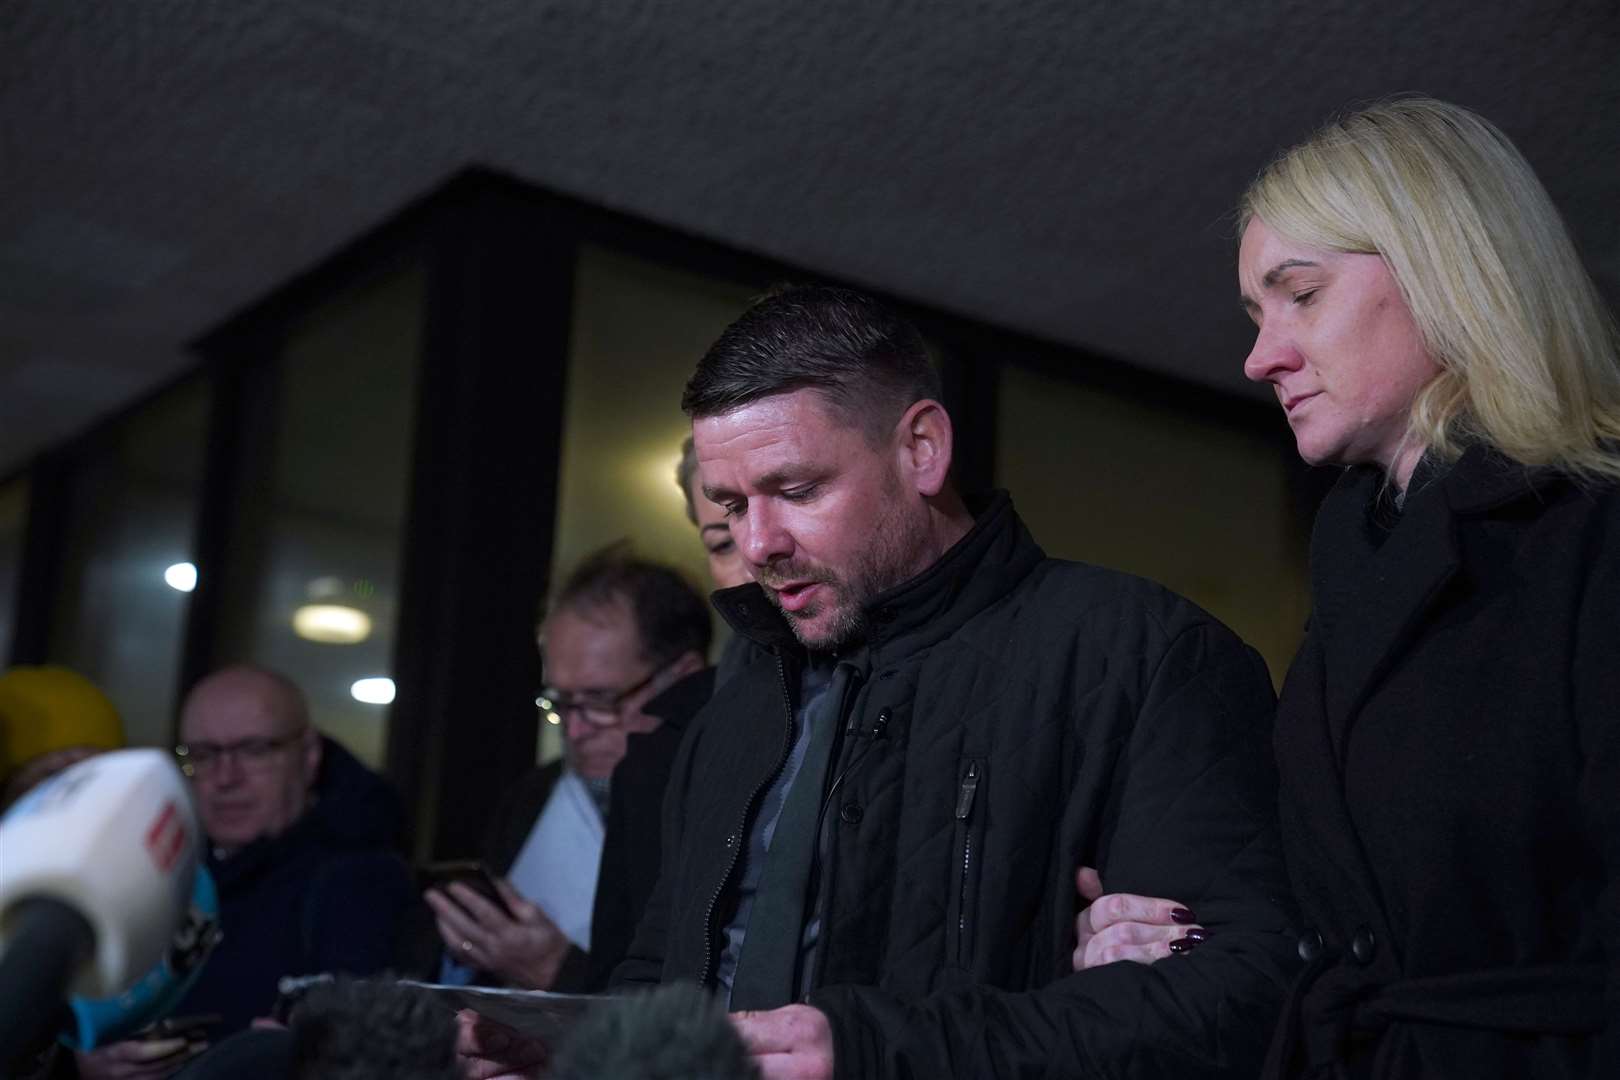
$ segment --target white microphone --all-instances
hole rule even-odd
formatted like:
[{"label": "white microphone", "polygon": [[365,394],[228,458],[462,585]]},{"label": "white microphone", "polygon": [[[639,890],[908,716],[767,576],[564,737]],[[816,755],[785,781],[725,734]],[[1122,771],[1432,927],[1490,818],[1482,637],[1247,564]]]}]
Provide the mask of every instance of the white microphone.
[{"label": "white microphone", "polygon": [[55,1025],[68,992],[95,998],[119,995],[162,961],[189,908],[201,844],[200,828],[188,785],[168,755],[158,750],[127,750],[100,755],[78,763],[25,794],[0,820],[0,1068]]}]

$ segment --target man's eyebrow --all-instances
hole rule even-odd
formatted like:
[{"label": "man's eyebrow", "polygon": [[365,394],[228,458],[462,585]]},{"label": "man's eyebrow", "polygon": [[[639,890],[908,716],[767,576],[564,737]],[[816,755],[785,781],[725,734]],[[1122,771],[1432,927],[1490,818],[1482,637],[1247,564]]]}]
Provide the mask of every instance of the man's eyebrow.
[{"label": "man's eyebrow", "polygon": [[777,490],[787,485],[799,482],[806,477],[807,470],[803,468],[791,467],[785,467],[776,469],[759,477],[756,482],[756,486],[765,490]]},{"label": "man's eyebrow", "polygon": [[1262,284],[1268,288],[1275,286],[1286,270],[1302,267],[1320,268],[1320,264],[1314,261],[1298,259],[1286,259],[1274,266],[1262,277]]},{"label": "man's eyebrow", "polygon": [[[812,474],[807,467],[795,465],[777,468],[756,478],[752,482],[753,487],[762,491],[775,491],[785,486],[800,482]],[[703,485],[703,494],[713,502],[724,506],[727,499],[736,499],[741,497],[737,493],[727,489]]]}]

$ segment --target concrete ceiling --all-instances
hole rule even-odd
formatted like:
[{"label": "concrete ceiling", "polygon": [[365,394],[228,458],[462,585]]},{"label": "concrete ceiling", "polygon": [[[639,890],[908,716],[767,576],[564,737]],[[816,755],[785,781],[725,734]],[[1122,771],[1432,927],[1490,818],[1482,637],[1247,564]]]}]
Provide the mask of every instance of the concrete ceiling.
[{"label": "concrete ceiling", "polygon": [[1505,127],[1542,174],[1609,297],[1620,295],[1620,9],[1613,0],[1496,4],[1457,0],[1389,5],[1354,0],[1076,4],[1049,0],[710,3],[705,0],[142,0],[7,0],[0,28],[0,475],[189,364],[183,344],[332,252],[469,163],[493,166],[547,187],[824,273],[1227,390],[1248,393],[1238,370],[1249,335],[1236,306],[1229,207],[1268,156],[1337,108],[1397,91],[1423,90],[1479,109]]}]

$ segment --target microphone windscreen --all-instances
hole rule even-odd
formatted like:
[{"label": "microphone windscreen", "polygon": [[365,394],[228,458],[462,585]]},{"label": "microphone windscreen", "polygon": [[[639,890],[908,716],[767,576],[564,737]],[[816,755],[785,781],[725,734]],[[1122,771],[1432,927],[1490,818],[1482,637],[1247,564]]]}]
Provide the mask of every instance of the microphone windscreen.
[{"label": "microphone windscreen", "polygon": [[554,1080],[754,1080],[760,1076],[720,1003],[695,985],[676,983],[645,992],[604,999],[585,1014],[560,1051],[551,1075]]},{"label": "microphone windscreen", "polygon": [[292,1080],[456,1080],[460,1075],[455,1047],[456,1031],[454,1015],[429,994],[406,985],[380,980],[338,979],[311,987],[289,1018],[292,1038]]}]

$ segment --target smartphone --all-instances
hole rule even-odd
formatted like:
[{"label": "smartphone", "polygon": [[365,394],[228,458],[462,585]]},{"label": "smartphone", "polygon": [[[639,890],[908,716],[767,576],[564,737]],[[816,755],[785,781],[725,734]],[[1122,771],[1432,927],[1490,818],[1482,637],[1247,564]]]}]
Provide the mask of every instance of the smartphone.
[{"label": "smartphone", "polygon": [[223,1022],[223,1017],[218,1014],[194,1014],[166,1017],[140,1030],[132,1038],[143,1041],[160,1041],[183,1037],[189,1042],[203,1041],[209,1029]]},{"label": "smartphone", "polygon": [[447,891],[448,884],[458,882],[468,887],[493,904],[509,917],[514,916],[502,898],[493,878],[478,860],[453,860],[428,864],[419,868],[418,874],[422,889],[437,888],[453,901],[455,896]]}]

